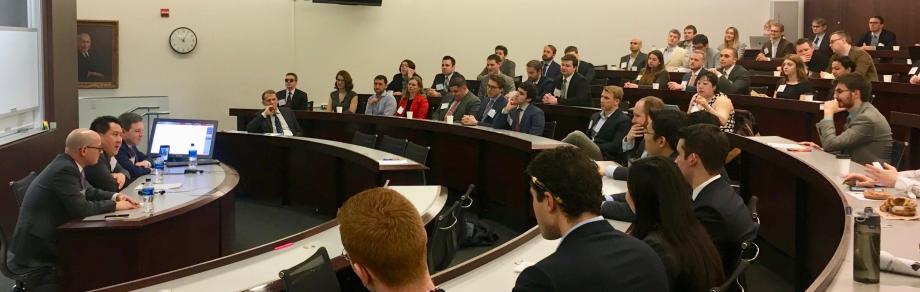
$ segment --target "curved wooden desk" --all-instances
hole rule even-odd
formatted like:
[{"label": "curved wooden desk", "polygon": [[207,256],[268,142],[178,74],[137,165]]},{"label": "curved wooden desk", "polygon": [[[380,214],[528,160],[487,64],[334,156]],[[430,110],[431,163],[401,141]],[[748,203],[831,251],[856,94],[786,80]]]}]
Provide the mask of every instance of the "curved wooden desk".
[{"label": "curved wooden desk", "polygon": [[[141,209],[114,212],[72,221],[58,228],[59,239],[61,283],[65,291],[82,291],[137,279],[218,258],[231,252],[234,238],[234,190],[240,178],[232,167],[221,165],[200,166],[205,174],[166,175],[163,180],[167,183],[183,183],[179,189],[167,190],[166,195],[156,195],[154,215],[146,216]],[[143,183],[144,176],[125,188],[122,193],[137,198],[135,187]],[[126,219],[114,220],[105,220],[103,216],[112,214],[130,214]]]}]

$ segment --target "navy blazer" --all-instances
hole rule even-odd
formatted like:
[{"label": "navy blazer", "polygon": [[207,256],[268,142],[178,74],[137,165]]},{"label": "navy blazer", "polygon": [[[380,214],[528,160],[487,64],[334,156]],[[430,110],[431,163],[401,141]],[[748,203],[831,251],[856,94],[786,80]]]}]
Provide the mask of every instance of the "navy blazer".
[{"label": "navy blazer", "polygon": [[126,179],[126,186],[131,177],[129,172],[116,163],[113,171],[110,162],[110,158],[105,153],[101,153],[98,162],[91,166],[84,167],[84,173],[86,181],[96,188],[112,192],[117,192],[120,190],[116,181],[112,174],[115,173],[121,173],[125,175]]},{"label": "navy blazer", "polygon": [[136,162],[147,161],[147,155],[136,148],[138,147],[128,145],[127,142],[123,142],[116,156],[116,160],[121,167],[129,172],[131,180],[150,173],[151,169],[140,167],[135,165]]},{"label": "navy blazer", "polygon": [[653,249],[640,240],[615,229],[605,220],[585,224],[571,231],[560,243],[556,251],[534,265],[523,270],[517,278],[513,291],[638,291],[649,292],[668,291],[668,279],[662,262]]},{"label": "navy blazer", "polygon": [[[891,50],[893,45],[897,45],[896,35],[888,30],[882,29],[879,35],[879,39],[878,43],[885,45],[877,47],[877,49],[884,50]],[[871,46],[872,37],[870,32],[867,31],[860,39],[855,45],[858,46]]]},{"label": "navy blazer", "polygon": [[[521,123],[519,132],[531,134],[531,135],[542,136],[545,124],[545,115],[542,109],[530,103],[523,112],[520,123]],[[494,119],[493,128],[500,129],[513,130],[513,126],[512,117],[516,116],[520,109],[516,108],[505,114],[499,111],[497,116]]]},{"label": "navy blazer", "polygon": [[[247,132],[254,133],[272,133],[271,119],[262,116],[262,112],[260,110],[249,123],[247,126]],[[302,136],[302,130],[294,113],[291,109],[284,107],[278,107],[279,113],[283,116],[285,121],[288,125],[289,130],[293,133],[294,136]]]},{"label": "navy blazer", "polygon": [[[480,105],[479,110],[475,113],[475,117],[478,122],[478,125],[486,126],[490,126],[494,123],[494,119],[500,115],[502,110],[506,105],[508,101],[504,96],[501,96],[496,99],[491,108],[487,108],[490,98],[486,97],[480,97]],[[489,109],[495,109],[495,113],[492,117],[488,117]]]},{"label": "navy blazer", "polygon": [[[562,105],[590,107],[591,102],[589,81],[585,77],[577,73],[572,75],[566,94],[566,99],[562,99],[561,96],[557,96],[558,100],[558,104]],[[559,81],[555,83],[555,89],[562,91],[563,79],[559,79]]]},{"label": "navy blazer", "polygon": [[[683,75],[681,82],[682,82],[686,81],[687,83],[685,87],[685,92],[696,92],[695,84],[690,84],[689,82],[692,76],[693,72],[688,72]],[[699,77],[699,74],[703,72],[705,70],[701,68],[699,73],[697,73],[697,77]]]},{"label": "navy blazer", "polygon": [[[822,37],[820,41],[814,48],[816,51],[820,51],[824,53],[826,55],[832,55],[833,53],[829,46],[829,40],[831,33],[829,32],[825,32],[824,36]],[[815,35],[810,39],[813,44],[817,37],[817,36]]]},{"label": "navy blazer", "polygon": [[586,132],[588,136],[598,146],[606,160],[621,160],[623,152],[622,145],[623,139],[632,126],[630,117],[621,110],[617,109],[607,119],[597,133],[593,131],[594,126],[600,120],[602,112],[598,112],[592,115],[588,128]]},{"label": "navy blazer", "polygon": [[561,79],[561,73],[560,64],[554,61],[551,61],[548,66],[544,66],[543,73],[542,72],[544,78],[548,77],[554,80],[559,80],[560,77]]},{"label": "navy blazer", "polygon": [[717,179],[702,189],[697,197],[693,202],[694,212],[707,231],[720,254],[722,259],[724,270],[729,273],[734,270],[739,255],[741,243],[747,240],[752,240],[757,233],[757,229],[753,222],[750,212],[739,195],[737,195],[726,179]]},{"label": "navy blazer", "polygon": [[534,85],[537,90],[537,99],[534,100],[533,103],[542,103],[542,97],[546,94],[552,94],[557,85],[555,79],[545,77],[541,77],[538,83],[534,84],[531,80],[525,80],[524,83],[529,83]]}]

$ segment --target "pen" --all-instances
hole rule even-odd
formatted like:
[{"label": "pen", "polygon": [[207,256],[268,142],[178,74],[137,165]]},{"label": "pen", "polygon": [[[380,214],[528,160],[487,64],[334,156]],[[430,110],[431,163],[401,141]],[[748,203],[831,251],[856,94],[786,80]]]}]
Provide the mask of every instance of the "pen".
[{"label": "pen", "polygon": [[112,215],[108,215],[104,216],[104,218],[108,218],[123,217],[129,217],[129,214],[116,214]]}]

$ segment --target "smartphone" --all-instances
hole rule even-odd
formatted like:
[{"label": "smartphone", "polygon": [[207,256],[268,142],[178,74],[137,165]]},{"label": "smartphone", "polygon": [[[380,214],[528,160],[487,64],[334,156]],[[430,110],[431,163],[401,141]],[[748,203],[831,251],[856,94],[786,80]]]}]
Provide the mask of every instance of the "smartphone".
[{"label": "smartphone", "polygon": [[855,186],[851,186],[849,187],[850,191],[855,192],[864,192],[865,190],[865,188],[863,187]]}]

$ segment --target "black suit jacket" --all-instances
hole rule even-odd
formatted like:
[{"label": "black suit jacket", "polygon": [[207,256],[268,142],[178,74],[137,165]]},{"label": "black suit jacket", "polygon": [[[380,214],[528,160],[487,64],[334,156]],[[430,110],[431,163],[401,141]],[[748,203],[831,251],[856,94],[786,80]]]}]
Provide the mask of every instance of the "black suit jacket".
[{"label": "black suit jacket", "polygon": [[752,238],[757,232],[756,227],[753,223],[750,212],[745,205],[741,197],[736,194],[734,190],[725,179],[717,179],[702,189],[697,197],[693,202],[694,212],[709,234],[720,254],[722,259],[724,269],[728,274],[733,270],[737,261],[741,243]]},{"label": "black suit jacket", "polygon": [[[292,96],[292,100],[287,102],[283,107],[287,107],[294,110],[306,110],[309,101],[307,93],[299,89],[295,88],[295,90]],[[283,89],[276,92],[276,96],[278,99],[280,105],[280,100],[286,99],[287,95],[287,89]]]},{"label": "black suit jacket", "polygon": [[[562,99],[560,95],[558,98],[558,103],[562,105],[589,107],[591,103],[590,100],[590,92],[589,81],[581,75],[576,73],[572,75],[566,94],[566,99]],[[562,90],[562,78],[556,84],[556,89]]]},{"label": "black suit jacket", "polygon": [[[444,86],[443,90],[439,90],[442,97],[442,101],[446,99],[443,98],[449,94],[449,81],[445,82],[445,76],[443,73],[435,74],[432,84],[430,88],[435,89],[437,84],[443,84]],[[458,72],[454,72],[451,76],[451,80],[458,78],[466,78]]]},{"label": "black suit jacket", "polygon": [[553,80],[558,80],[562,77],[561,71],[560,64],[554,61],[551,61],[548,66],[544,66],[543,73],[543,77],[545,78],[547,77],[552,79]]},{"label": "black suit jacket", "polygon": [[571,231],[561,242],[555,252],[532,266],[525,269],[518,277],[513,291],[640,291],[647,292],[668,291],[668,279],[660,258],[646,243],[613,228],[607,221],[598,221],[585,224]]},{"label": "black suit jacket", "polygon": [[634,62],[631,66],[628,64],[631,54],[628,54],[620,58],[620,64],[617,65],[627,64],[627,68],[620,68],[626,70],[632,70],[631,67],[636,67],[637,71],[642,69],[646,67],[647,61],[647,54],[639,52]]},{"label": "black suit jacket", "polygon": [[601,152],[606,160],[621,160],[623,152],[622,146],[622,142],[632,125],[630,117],[618,108],[604,123],[596,134],[593,130],[594,125],[600,120],[602,112],[598,112],[592,115],[590,123],[586,133],[594,142],[600,148]]},{"label": "black suit jacket", "polygon": [[555,79],[550,78],[546,77],[541,77],[538,83],[534,84],[532,80],[525,80],[524,83],[528,83],[534,85],[537,89],[537,98],[532,103],[542,103],[542,98],[546,93],[552,94],[555,88],[557,87]]},{"label": "black suit jacket", "polygon": [[[750,91],[750,72],[739,64],[736,64],[728,76],[724,74],[719,78],[718,85],[718,90],[726,94],[739,94],[748,95]],[[719,70],[724,72],[724,68]]]},{"label": "black suit jacket", "polygon": [[[596,72],[592,63],[585,61],[579,61],[577,67],[576,73],[582,75],[589,83],[595,79]],[[557,80],[561,80],[561,78]]]},{"label": "black suit jacket", "polygon": [[776,59],[780,59],[784,57],[789,54],[795,54],[795,48],[793,44],[784,38],[782,38],[779,43],[775,52],[772,51],[772,42],[768,41],[765,43],[761,49],[765,56]]},{"label": "black suit jacket", "polygon": [[110,159],[106,154],[102,153],[99,158],[99,162],[94,165],[85,167],[84,170],[85,177],[89,184],[99,189],[111,192],[118,192],[119,190],[117,183],[112,174],[115,173],[123,173],[126,177],[126,183],[132,178],[129,172],[116,163],[114,171],[110,171],[111,168]]},{"label": "black suit jacket", "polygon": [[[494,118],[499,116],[504,108],[508,101],[503,95],[496,98],[491,107],[488,107],[490,101],[490,97],[480,97],[480,105],[479,109],[475,112],[475,117],[478,122],[478,125],[488,126],[492,126],[494,122]],[[491,111],[489,110],[495,110],[495,113],[491,117],[487,114]]]},{"label": "black suit jacket", "polygon": [[[261,110],[249,123],[247,126],[247,132],[254,133],[272,133],[272,120],[262,116]],[[302,130],[294,113],[291,109],[284,107],[279,107],[278,109],[294,136],[302,136]]]},{"label": "black suit jacket", "polygon": [[35,179],[26,191],[10,246],[11,257],[8,261],[18,268],[30,268],[52,266],[58,261],[57,242],[57,227],[71,220],[115,211],[115,203],[111,198],[115,193],[94,188],[82,179],[77,165],[71,157],[65,154],[59,154],[51,162]]},{"label": "black suit jacket", "polygon": [[[808,69],[809,73],[813,73],[818,74],[827,68],[830,60],[827,54],[822,51],[817,50],[814,51],[811,59],[806,65]],[[817,77],[815,78],[820,78],[819,74]]]},{"label": "black suit jacket", "polygon": [[[830,34],[832,33],[827,32],[826,31],[824,35],[821,39],[820,42],[816,45],[814,49],[817,51],[821,51],[822,52],[827,56],[829,56],[833,54],[833,53],[829,46],[829,42]],[[811,40],[813,44],[817,36],[812,36]]]},{"label": "black suit jacket", "polygon": [[123,142],[116,156],[116,159],[120,167],[128,171],[130,180],[136,179],[136,178],[150,173],[151,169],[149,168],[143,168],[135,165],[136,162],[141,162],[147,160],[147,155],[136,148],[138,147],[128,145],[127,142]]},{"label": "black suit jacket", "polygon": [[[877,47],[877,49],[884,50],[891,50],[893,45],[897,45],[896,35],[888,30],[883,29],[879,35],[879,44],[884,44],[884,46]],[[872,37],[870,32],[867,31],[860,39],[855,45],[858,46],[871,46]]]}]

